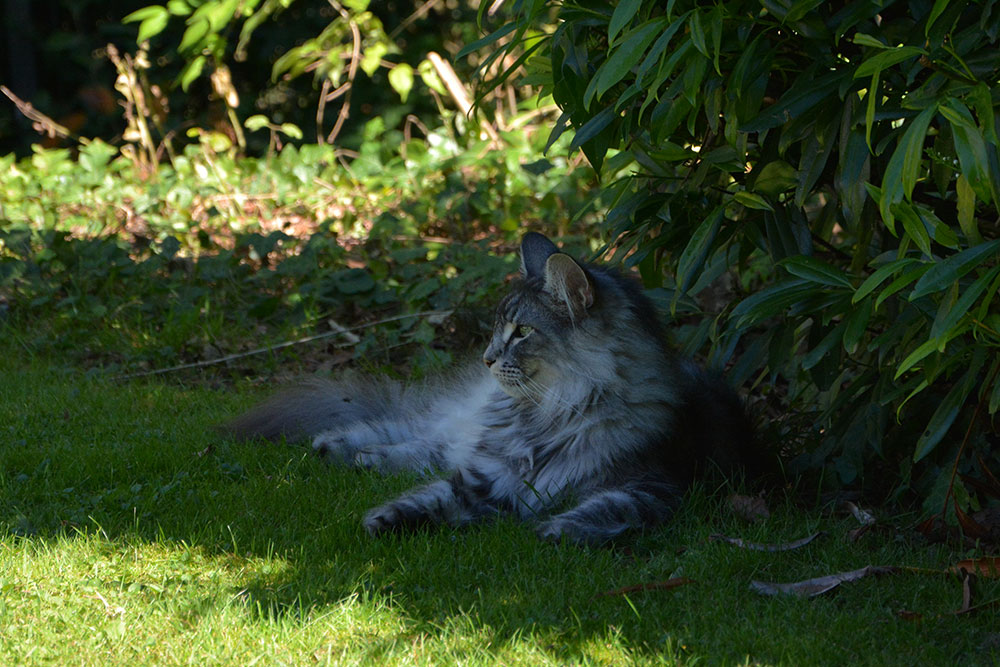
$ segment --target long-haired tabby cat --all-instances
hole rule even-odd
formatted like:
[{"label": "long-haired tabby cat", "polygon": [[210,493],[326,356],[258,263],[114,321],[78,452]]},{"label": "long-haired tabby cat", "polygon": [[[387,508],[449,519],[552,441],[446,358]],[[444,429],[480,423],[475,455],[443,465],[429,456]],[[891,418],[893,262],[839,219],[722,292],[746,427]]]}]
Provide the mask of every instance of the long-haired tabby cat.
[{"label": "long-haired tabby cat", "polygon": [[368,512],[362,522],[370,534],[442,523],[457,526],[509,513],[533,523],[539,537],[593,544],[603,543],[628,530],[651,526],[666,519],[678,504],[696,468],[711,459],[720,470],[748,464],[751,429],[740,400],[725,384],[667,350],[651,304],[632,280],[606,268],[576,262],[541,234],[528,233],[521,242],[522,275],[497,307],[492,338],[481,359],[448,379],[411,387],[378,377],[309,384],[278,395],[230,423],[229,429],[242,437],[313,437],[313,448],[332,461],[390,472],[405,469],[434,472],[436,478]]}]

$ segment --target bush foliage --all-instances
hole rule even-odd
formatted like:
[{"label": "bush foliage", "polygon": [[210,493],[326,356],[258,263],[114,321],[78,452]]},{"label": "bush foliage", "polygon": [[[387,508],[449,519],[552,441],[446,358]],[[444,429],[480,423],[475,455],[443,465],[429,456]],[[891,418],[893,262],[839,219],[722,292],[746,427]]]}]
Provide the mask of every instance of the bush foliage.
[{"label": "bush foliage", "polygon": [[[774,436],[797,455],[798,468],[831,465],[840,482],[923,492],[931,514],[954,502],[959,517],[977,502],[961,481],[980,464],[996,464],[997,414],[1000,409],[1000,313],[995,300],[1000,282],[1000,178],[997,125],[1000,7],[996,2],[714,2],[623,0],[614,4],[575,0],[556,3],[521,2],[511,20],[468,49],[491,46],[498,57],[528,54],[529,80],[553,95],[563,114],[552,135],[574,128],[573,148],[579,147],[604,178],[608,234],[652,287],[667,287],[675,314],[708,316],[678,333],[686,349],[698,349],[770,400],[780,413],[804,416],[774,426]],[[726,276],[734,279],[728,304],[718,312],[705,312],[708,296]],[[484,93],[504,76],[485,79]]]}]

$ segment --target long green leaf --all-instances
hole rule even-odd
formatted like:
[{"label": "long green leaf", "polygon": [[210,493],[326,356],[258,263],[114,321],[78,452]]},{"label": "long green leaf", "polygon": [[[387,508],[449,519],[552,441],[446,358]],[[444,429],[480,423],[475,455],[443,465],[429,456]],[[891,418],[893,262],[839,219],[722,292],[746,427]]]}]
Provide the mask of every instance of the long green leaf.
[{"label": "long green leaf", "polygon": [[811,369],[823,360],[830,352],[836,346],[841,343],[846,327],[846,322],[841,322],[831,329],[817,345],[804,356],[801,362],[801,367],[806,370]]},{"label": "long green leaf", "polygon": [[838,87],[845,76],[845,72],[835,71],[817,76],[816,70],[807,70],[798,77],[795,83],[781,98],[778,102],[769,107],[756,117],[740,127],[741,132],[759,132],[782,125],[801,116],[831,96],[836,95]]},{"label": "long green leaf", "polygon": [[911,258],[901,258],[892,261],[880,267],[867,278],[856,291],[852,299],[852,303],[857,303],[871,292],[889,277],[904,268],[918,262],[918,260]]},{"label": "long green leaf", "polygon": [[700,223],[684,249],[678,262],[676,281],[678,288],[675,294],[675,300],[689,289],[699,269],[703,266],[723,221],[724,206],[719,206]]},{"label": "long green leaf", "polygon": [[[871,134],[874,123],[875,109],[879,94],[880,71],[876,71],[873,75],[866,94],[865,131],[865,140],[870,152],[874,153],[871,143]],[[885,218],[886,211],[883,211],[883,218]],[[888,222],[891,228],[891,219]]]},{"label": "long green leaf", "polygon": [[939,349],[941,341],[937,339],[929,339],[919,346],[905,358],[898,366],[894,376],[894,380],[898,380],[903,374],[925,358]]},{"label": "long green leaf", "polygon": [[816,293],[819,289],[815,283],[800,279],[784,281],[762,290],[745,299],[734,308],[729,319],[735,322],[734,329],[738,330],[746,328],[766,319],[781,315],[791,306]]},{"label": "long green leaf", "polygon": [[613,108],[605,108],[591,118],[581,127],[577,131],[569,148],[570,151],[574,151],[579,148],[585,143],[595,138],[610,125],[613,120],[617,117]]},{"label": "long green leaf", "polygon": [[936,111],[936,107],[932,106],[925,109],[912,120],[903,134],[886,168],[882,183],[879,205],[883,219],[890,228],[895,217],[893,206],[902,201],[904,197],[909,200],[920,172],[923,152],[923,145],[929,124]]},{"label": "long green leaf", "polygon": [[992,93],[990,87],[984,82],[980,81],[973,90],[970,96],[973,106],[979,119],[980,126],[982,127],[985,139],[996,146],[1000,144],[1000,139],[997,134],[995,124],[995,117],[992,99]]},{"label": "long green leaf", "polygon": [[914,463],[918,462],[928,455],[944,437],[954,422],[975,384],[976,379],[981,369],[978,364],[970,364],[970,368],[959,382],[954,385],[936,409],[923,432],[916,445],[913,457]]},{"label": "long green leaf", "polygon": [[786,258],[778,262],[791,274],[815,283],[838,287],[852,287],[851,282],[843,271],[811,256],[800,255]]},{"label": "long green leaf", "polygon": [[990,415],[996,414],[1000,408],[1000,377],[994,376],[994,382],[988,405],[988,411]]},{"label": "long green leaf", "polygon": [[959,174],[956,183],[957,215],[960,226],[970,244],[977,244],[982,242],[975,215],[975,193],[964,174]]},{"label": "long green leaf", "polygon": [[910,269],[894,280],[883,290],[880,293],[876,299],[875,306],[876,311],[884,301],[921,277],[931,268],[931,264],[922,262],[920,265]]},{"label": "long green leaf", "polygon": [[701,21],[700,12],[694,11],[691,15],[688,22],[692,42],[698,51],[707,58],[710,57],[706,42],[704,30]]},{"label": "long green leaf", "polygon": [[[686,14],[672,21],[665,31],[660,34],[650,48],[645,58],[636,71],[637,80],[643,78],[647,72],[651,71],[654,65],[658,63],[661,56],[666,49],[675,33],[685,25],[684,18],[688,15]],[[660,86],[656,85],[650,89],[650,95],[654,95]]]},{"label": "long green leaf", "polygon": [[608,33],[608,41],[609,45],[614,45],[615,38],[622,29],[634,18],[642,4],[642,0],[621,0],[614,10],[609,24]]},{"label": "long green leaf", "polygon": [[901,46],[893,49],[882,51],[873,56],[862,63],[853,74],[854,78],[863,78],[871,76],[881,72],[890,67],[910,58],[920,55],[926,55],[927,52],[922,48],[911,46]]},{"label": "long green leaf", "polygon": [[870,299],[866,299],[856,306],[846,320],[846,326],[843,337],[843,343],[845,351],[849,354],[854,354],[858,347],[864,335],[872,313],[872,305]]},{"label": "long green leaf", "polygon": [[932,265],[928,271],[919,280],[910,296],[911,301],[931,293],[940,291],[946,288],[973,269],[989,260],[995,260],[1000,257],[1000,238],[966,249]]},{"label": "long green leaf", "polygon": [[936,0],[927,19],[925,26],[925,36],[929,36],[932,27],[937,18],[942,14],[952,0]]},{"label": "long green leaf", "polygon": [[481,48],[488,46],[494,43],[517,28],[517,23],[507,23],[488,35],[464,46],[457,54],[456,59],[461,59],[477,51]]},{"label": "long green leaf", "polygon": [[[621,41],[612,51],[610,56],[601,66],[595,76],[596,84],[596,97],[598,98],[610,88],[623,79],[645,54],[646,50],[652,42],[662,31],[667,25],[667,19],[661,17],[647,22],[631,31],[622,37]],[[590,101],[585,94],[585,105]]]},{"label": "long green leaf", "polygon": [[996,266],[976,280],[965,290],[960,298],[946,311],[939,313],[932,326],[930,332],[930,338],[939,338],[947,334],[951,329],[955,327],[985,290],[991,281],[995,279],[1000,272],[1000,266]]},{"label": "long green leaf", "polygon": [[992,201],[989,160],[987,154],[985,141],[968,108],[960,101],[954,98],[950,98],[939,108],[951,125],[955,148],[959,161],[961,173],[965,175],[979,199],[988,203]]},{"label": "long green leaf", "polygon": [[899,202],[892,206],[893,215],[902,221],[904,234],[913,241],[925,256],[932,257],[931,242],[930,236],[924,223],[911,204],[907,202]]}]

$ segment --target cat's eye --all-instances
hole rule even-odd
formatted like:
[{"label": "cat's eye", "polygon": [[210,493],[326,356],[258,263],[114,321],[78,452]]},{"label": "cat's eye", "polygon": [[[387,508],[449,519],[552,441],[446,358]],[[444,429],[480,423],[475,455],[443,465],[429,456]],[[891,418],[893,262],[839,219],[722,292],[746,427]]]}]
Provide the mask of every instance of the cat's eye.
[{"label": "cat's eye", "polygon": [[535,330],[531,327],[526,325],[518,325],[515,330],[515,336],[519,338],[524,338],[530,334]]}]

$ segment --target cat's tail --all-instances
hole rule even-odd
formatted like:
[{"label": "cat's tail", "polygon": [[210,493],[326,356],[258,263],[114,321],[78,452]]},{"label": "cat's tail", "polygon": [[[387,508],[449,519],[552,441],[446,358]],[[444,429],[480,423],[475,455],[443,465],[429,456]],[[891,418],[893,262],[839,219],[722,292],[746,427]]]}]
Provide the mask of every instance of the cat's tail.
[{"label": "cat's tail", "polygon": [[219,430],[241,439],[259,438],[274,441],[284,438],[289,441],[299,440],[332,428],[345,426],[362,420],[377,420],[385,417],[402,400],[403,390],[399,384],[386,379],[359,378],[334,381],[313,379],[282,390],[234,419],[220,426]]}]

